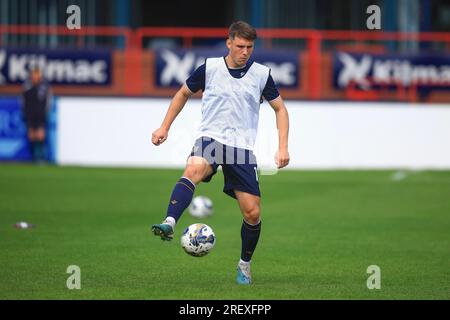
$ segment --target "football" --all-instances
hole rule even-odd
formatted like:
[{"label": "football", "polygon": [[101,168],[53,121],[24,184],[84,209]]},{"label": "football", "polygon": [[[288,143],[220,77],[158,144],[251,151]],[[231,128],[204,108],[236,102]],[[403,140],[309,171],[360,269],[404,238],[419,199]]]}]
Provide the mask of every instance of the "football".
[{"label": "football", "polygon": [[213,212],[213,205],[212,200],[207,197],[203,196],[196,196],[192,201],[189,206],[189,211],[191,215],[192,216],[196,218],[203,218],[211,216]]},{"label": "football", "polygon": [[216,241],[216,237],[214,232],[211,227],[205,224],[199,223],[194,224],[186,228],[182,235],[181,240],[181,245],[185,252],[191,256],[200,257],[204,256],[212,250],[215,245]]}]

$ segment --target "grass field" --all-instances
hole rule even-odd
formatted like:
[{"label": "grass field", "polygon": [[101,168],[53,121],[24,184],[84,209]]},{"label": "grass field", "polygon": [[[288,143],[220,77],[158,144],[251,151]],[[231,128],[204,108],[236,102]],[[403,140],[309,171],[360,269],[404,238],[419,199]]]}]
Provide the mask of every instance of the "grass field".
[{"label": "grass field", "polygon": [[[78,168],[5,164],[0,167],[0,299],[450,299],[450,172],[438,171],[407,172],[403,179],[391,180],[395,171],[285,171],[273,176],[260,176],[262,195],[262,235],[252,263],[254,285],[238,286],[235,282],[235,268],[239,257],[241,217],[236,202],[222,193],[223,178],[220,171],[210,184],[200,185],[195,193],[207,195],[214,201],[215,211],[213,216],[203,221],[213,227],[217,237],[216,247],[207,257],[193,258],[184,253],[179,244],[179,237],[186,226],[197,221],[186,213],[179,222],[173,243],[163,242],[150,234],[150,225],[162,221],[173,184],[181,174],[180,170]],[[81,290],[69,290],[66,286],[68,265],[78,265],[81,270]],[[365,284],[369,275],[366,271],[371,264],[381,268],[381,290],[369,290]],[[37,225],[32,229],[17,229],[12,226],[19,221],[26,221]]]}]

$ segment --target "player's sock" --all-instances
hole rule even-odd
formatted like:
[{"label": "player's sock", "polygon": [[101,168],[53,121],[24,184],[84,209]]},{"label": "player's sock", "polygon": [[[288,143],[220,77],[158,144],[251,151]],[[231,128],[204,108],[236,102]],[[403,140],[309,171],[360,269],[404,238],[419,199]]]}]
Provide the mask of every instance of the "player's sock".
[{"label": "player's sock", "polygon": [[37,159],[37,142],[33,141],[32,143],[30,140],[30,151],[31,157],[33,162],[37,161],[38,157]]},{"label": "player's sock", "polygon": [[166,219],[170,217],[174,219],[175,224],[178,220],[182,214],[184,210],[188,207],[192,200],[195,189],[195,185],[192,181],[185,177],[183,177],[178,180],[172,192],[167,211]]},{"label": "player's sock", "polygon": [[251,259],[259,239],[261,227],[261,220],[257,225],[252,225],[247,222],[243,220],[241,231],[242,248],[241,249],[241,260],[248,263]]},{"label": "player's sock", "polygon": [[41,141],[39,141],[38,143],[37,141],[38,159],[40,161],[44,161],[46,159],[45,150],[45,143]]},{"label": "player's sock", "polygon": [[245,261],[241,259],[240,259],[238,264],[241,266],[248,268],[250,267],[250,265],[251,261]]},{"label": "player's sock", "polygon": [[42,152],[43,148],[42,146],[42,142],[38,141],[34,141],[36,142],[33,142],[33,160],[37,162],[40,162],[42,159]]},{"label": "player's sock", "polygon": [[165,224],[169,224],[172,228],[173,231],[175,228],[176,222],[174,218],[170,216],[169,216],[167,217],[166,217],[164,221],[161,223]]}]

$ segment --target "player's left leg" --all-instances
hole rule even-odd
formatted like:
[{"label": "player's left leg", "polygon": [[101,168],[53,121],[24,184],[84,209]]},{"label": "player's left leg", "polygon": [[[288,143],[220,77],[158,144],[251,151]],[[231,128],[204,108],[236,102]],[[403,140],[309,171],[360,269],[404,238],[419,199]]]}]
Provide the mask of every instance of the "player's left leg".
[{"label": "player's left leg", "polygon": [[222,165],[224,177],[224,192],[237,200],[243,216],[243,220],[241,230],[241,237],[242,243],[240,260],[237,269],[237,282],[240,284],[250,284],[252,281],[250,270],[250,262],[259,239],[261,227],[260,214],[260,198],[261,196],[257,172],[257,163],[256,158],[251,150],[236,148],[226,149],[226,163]]},{"label": "player's left leg", "polygon": [[238,271],[237,280],[238,284],[250,284],[252,280],[250,269],[250,262],[259,239],[261,229],[260,210],[260,197],[246,192],[240,191],[235,189],[234,191],[240,208],[243,215],[243,220],[241,230],[241,239],[242,243],[241,250],[241,256],[237,270]]},{"label": "player's left leg", "polygon": [[28,138],[30,146],[30,150],[33,161],[38,163],[45,160],[46,158],[45,142],[46,136],[45,128],[46,126],[45,117],[42,115],[34,115],[27,118]]},{"label": "player's left leg", "polygon": [[46,135],[45,128],[45,124],[41,123],[39,127],[37,128],[36,133],[36,139],[37,155],[37,159],[39,162],[44,161],[47,159],[46,152],[45,143]]}]

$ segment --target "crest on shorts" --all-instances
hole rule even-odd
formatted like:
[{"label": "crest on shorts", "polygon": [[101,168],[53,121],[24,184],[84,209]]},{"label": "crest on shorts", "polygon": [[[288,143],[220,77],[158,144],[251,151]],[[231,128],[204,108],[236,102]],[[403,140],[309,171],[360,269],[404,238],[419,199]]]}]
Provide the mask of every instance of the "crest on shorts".
[{"label": "crest on shorts", "polygon": [[197,150],[198,152],[199,146],[195,145],[192,149],[191,153],[195,153]]}]

